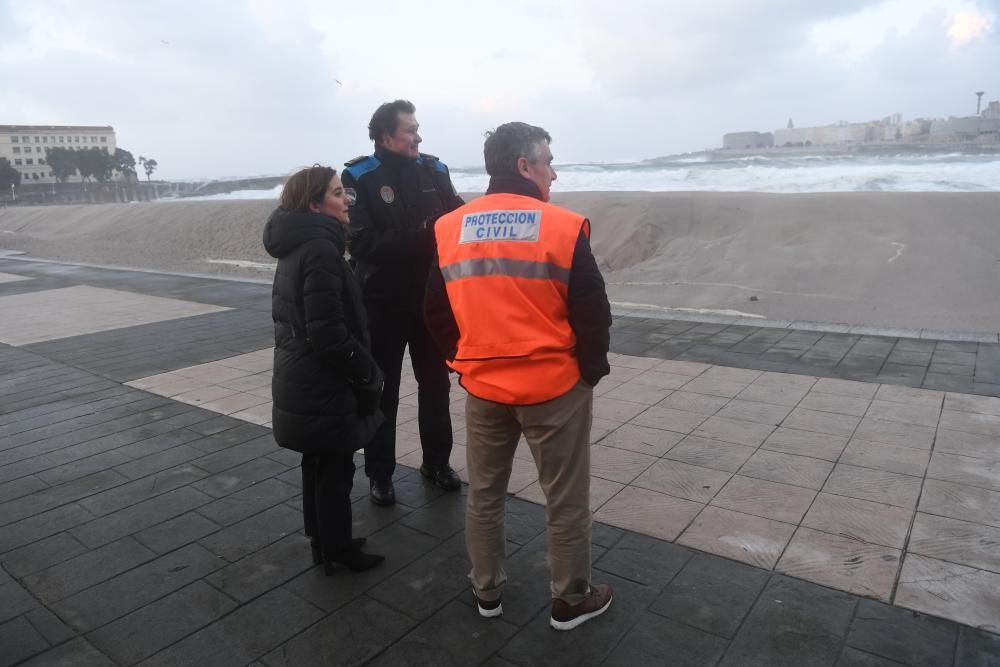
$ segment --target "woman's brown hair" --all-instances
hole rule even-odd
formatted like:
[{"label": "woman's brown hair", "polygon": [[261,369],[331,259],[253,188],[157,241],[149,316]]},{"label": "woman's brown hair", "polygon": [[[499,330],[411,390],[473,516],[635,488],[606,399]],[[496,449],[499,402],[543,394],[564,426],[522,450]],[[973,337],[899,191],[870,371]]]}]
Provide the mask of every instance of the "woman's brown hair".
[{"label": "woman's brown hair", "polygon": [[337,175],[337,171],[327,166],[315,165],[309,168],[303,169],[290,176],[285,183],[280,198],[280,207],[287,210],[302,212],[308,212],[312,203],[319,204],[323,201],[326,190],[332,178]]}]

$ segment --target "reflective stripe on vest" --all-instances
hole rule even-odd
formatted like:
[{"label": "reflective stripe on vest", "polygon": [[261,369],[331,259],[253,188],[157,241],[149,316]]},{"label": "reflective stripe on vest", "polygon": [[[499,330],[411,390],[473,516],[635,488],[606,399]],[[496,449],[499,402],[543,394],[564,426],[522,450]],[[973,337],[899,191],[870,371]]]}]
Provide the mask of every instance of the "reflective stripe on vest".
[{"label": "reflective stripe on vest", "polygon": [[509,276],[519,278],[553,280],[569,285],[570,270],[550,262],[546,262],[490,257],[459,261],[441,268],[445,283],[464,278],[487,276]]},{"label": "reflective stripe on vest", "polygon": [[[510,194],[489,194],[439,218],[435,227],[439,263],[460,335],[455,360],[448,364],[461,375],[461,385],[475,396],[500,403],[525,405],[545,402],[568,392],[580,379],[575,352],[576,339],[569,321],[567,299],[570,270],[577,240],[581,231],[589,235],[589,226],[583,216],[533,198]],[[479,234],[470,230],[492,221],[522,227],[500,234]],[[519,216],[520,211],[528,211],[531,216]]]}]

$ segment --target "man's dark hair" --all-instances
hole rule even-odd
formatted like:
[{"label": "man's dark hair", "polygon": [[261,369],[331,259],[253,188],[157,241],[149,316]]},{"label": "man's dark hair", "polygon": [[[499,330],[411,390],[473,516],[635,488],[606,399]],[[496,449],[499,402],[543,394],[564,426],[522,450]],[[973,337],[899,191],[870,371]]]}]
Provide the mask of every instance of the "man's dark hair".
[{"label": "man's dark hair", "polygon": [[391,136],[396,132],[399,124],[399,113],[412,114],[416,111],[415,105],[407,100],[399,99],[394,101],[382,104],[374,113],[368,126],[370,139],[377,144],[382,140],[383,135],[387,134]]},{"label": "man's dark hair", "polygon": [[337,171],[327,166],[316,165],[312,167],[300,170],[288,178],[284,185],[280,199],[280,207],[289,211],[309,212],[311,203],[319,204],[323,201],[325,193],[332,178],[337,175]]},{"label": "man's dark hair", "polygon": [[501,125],[491,132],[487,132],[484,147],[485,169],[490,176],[518,176],[517,162],[519,158],[525,157],[530,161],[536,161],[539,157],[539,146],[540,142],[551,143],[551,136],[543,128],[520,122],[512,122]]}]

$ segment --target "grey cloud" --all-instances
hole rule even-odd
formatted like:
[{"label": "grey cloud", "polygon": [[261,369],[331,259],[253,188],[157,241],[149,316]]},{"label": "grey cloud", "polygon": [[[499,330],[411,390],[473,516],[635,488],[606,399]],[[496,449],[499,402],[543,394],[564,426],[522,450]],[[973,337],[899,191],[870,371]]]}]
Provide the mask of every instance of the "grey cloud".
[{"label": "grey cloud", "polygon": [[[386,98],[409,97],[417,104],[426,148],[453,166],[480,166],[484,130],[513,119],[543,125],[553,133],[556,159],[576,161],[635,159],[718,146],[724,131],[780,128],[791,115],[799,125],[877,118],[898,110],[909,117],[974,111],[972,91],[986,89],[990,100],[1000,98],[995,62],[1000,62],[1000,26],[986,38],[953,51],[938,17],[930,16],[908,35],[892,35],[862,62],[852,65],[816,54],[806,41],[807,29],[817,21],[849,13],[874,3],[739,2],[732,0],[662,9],[660,3],[585,3],[540,11],[527,1],[508,5],[529,20],[543,20],[562,27],[567,45],[581,54],[575,61],[594,76],[596,91],[567,93],[558,71],[551,71],[549,89],[510,112],[481,111],[423,94],[420,89],[387,91],[365,77],[365,56],[343,53],[333,60],[322,45],[337,35],[322,33],[303,19],[297,38],[273,44],[267,30],[236,4],[200,2],[197,17],[162,2],[67,4],[63,19],[112,51],[112,58],[54,50],[39,59],[0,68],[4,88],[52,112],[43,122],[114,124],[124,147],[159,159],[163,177],[242,175],[282,172],[317,160],[335,165],[370,149],[365,127],[373,109]],[[27,27],[5,22],[11,6],[0,3],[0,32],[22,40]],[[449,58],[461,58],[461,51],[435,48],[431,65],[447,77]],[[363,92],[343,90],[334,82],[344,74],[365,84]],[[421,59],[401,60],[405,67],[424,67]],[[512,42],[500,46],[522,52],[528,45]],[[505,56],[496,54],[496,68],[504,67]],[[281,11],[301,12],[293,3]],[[25,116],[6,122],[33,122]]]},{"label": "grey cloud", "polygon": [[53,50],[39,60],[27,62],[10,73],[12,87],[58,112],[57,123],[115,124],[120,144],[136,153],[157,156],[163,175],[177,177],[279,172],[299,164],[320,161],[338,162],[351,156],[323,154],[340,127],[357,120],[357,110],[337,97],[336,72],[320,49],[322,35],[303,25],[301,41],[274,47],[248,15],[208,2],[194,19],[160,5],[121,5],[116,11],[107,11],[105,19],[87,25],[89,39],[108,44],[117,57],[113,63],[98,55]]},{"label": "grey cloud", "polygon": [[618,13],[615,5],[595,2],[584,5],[586,9],[576,16],[588,46],[585,52],[588,64],[608,92],[652,99],[667,95],[678,87],[697,89],[713,86],[728,80],[738,81],[760,76],[795,54],[804,41],[807,27],[814,22],[851,14],[867,6],[881,4],[870,0],[852,0],[844,2],[800,2],[792,0],[769,0],[753,2],[726,0],[715,2],[678,6],[667,3],[641,3],[627,13]]}]

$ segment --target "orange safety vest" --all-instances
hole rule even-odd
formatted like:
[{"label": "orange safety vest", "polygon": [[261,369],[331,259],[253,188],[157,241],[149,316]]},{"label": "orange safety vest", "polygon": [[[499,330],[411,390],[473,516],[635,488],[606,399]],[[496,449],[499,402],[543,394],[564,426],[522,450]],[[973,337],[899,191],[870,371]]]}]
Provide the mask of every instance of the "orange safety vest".
[{"label": "orange safety vest", "polygon": [[576,338],[568,320],[567,293],[574,251],[581,229],[589,239],[590,225],[585,217],[528,196],[500,193],[485,195],[439,218],[435,225],[439,264],[460,335],[455,358],[448,365],[460,374],[460,384],[477,397],[504,404],[525,405],[546,402],[569,391],[581,379],[575,352]]}]

